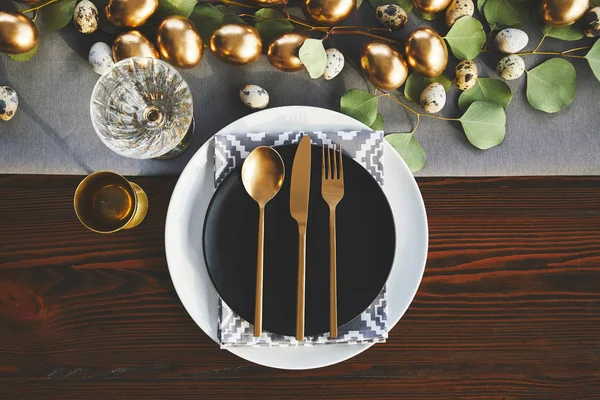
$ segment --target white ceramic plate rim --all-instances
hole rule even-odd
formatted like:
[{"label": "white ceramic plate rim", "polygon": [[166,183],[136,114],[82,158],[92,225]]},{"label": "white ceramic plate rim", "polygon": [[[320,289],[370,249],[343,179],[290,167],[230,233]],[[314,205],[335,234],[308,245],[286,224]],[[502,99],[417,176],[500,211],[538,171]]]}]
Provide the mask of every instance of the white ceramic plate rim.
[{"label": "white ceramic plate rim", "polygon": [[[217,340],[218,295],[211,282],[204,261],[202,243],[202,227],[206,210],[214,192],[214,175],[213,142],[212,138],[197,151],[183,171],[173,191],[167,214],[165,233],[165,246],[169,271],[176,291],[186,310],[199,327],[213,340]],[[387,283],[389,329],[393,328],[408,308],[417,291],[424,271],[428,245],[428,230],[426,212],[420,192],[412,174],[401,158],[388,143],[384,141],[384,164],[386,172],[384,190],[392,208],[397,231],[396,257]],[[303,106],[288,106],[265,110],[251,114],[232,123],[216,134],[232,134],[242,132],[280,132],[282,126],[287,131],[300,131],[361,130],[370,128],[345,115],[326,109]],[[352,357],[369,348],[372,344],[290,347],[249,347],[227,348],[230,352],[255,363],[280,369],[306,369],[322,367],[337,363]]]}]

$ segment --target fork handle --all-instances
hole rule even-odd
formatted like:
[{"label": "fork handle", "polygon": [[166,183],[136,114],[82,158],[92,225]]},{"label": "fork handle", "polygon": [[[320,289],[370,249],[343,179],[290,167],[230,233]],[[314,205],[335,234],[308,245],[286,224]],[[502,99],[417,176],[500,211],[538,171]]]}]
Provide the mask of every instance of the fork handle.
[{"label": "fork handle", "polygon": [[296,339],[299,341],[304,340],[305,320],[305,275],[306,253],[306,228],[299,225],[298,267],[297,297],[296,324]]},{"label": "fork handle", "polygon": [[330,338],[336,338],[338,334],[337,311],[337,260],[336,253],[337,249],[336,240],[336,208],[331,206],[330,211],[329,231],[330,235]]}]

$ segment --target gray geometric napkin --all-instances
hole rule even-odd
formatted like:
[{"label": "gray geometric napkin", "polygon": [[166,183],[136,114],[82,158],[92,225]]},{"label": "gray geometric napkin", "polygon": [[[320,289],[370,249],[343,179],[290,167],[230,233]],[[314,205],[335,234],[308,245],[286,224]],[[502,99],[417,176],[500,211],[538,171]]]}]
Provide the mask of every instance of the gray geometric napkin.
[{"label": "gray geometric napkin", "polygon": [[[379,184],[383,185],[384,178],[383,163],[383,131],[357,131],[309,132],[298,131],[278,133],[245,133],[229,135],[218,135],[214,137],[215,161],[215,189],[232,170],[239,166],[252,150],[259,146],[276,146],[296,143],[305,135],[310,136],[312,144],[324,145],[341,144],[344,153],[352,158],[370,172]],[[299,342],[294,337],[275,334],[264,331],[260,338],[253,337],[253,326],[234,312],[223,300],[219,299],[218,339],[222,348],[235,347],[311,346],[313,345],[378,343],[385,342],[388,335],[387,314],[387,298],[385,285],[375,300],[362,314],[338,329],[338,337],[334,339],[329,338],[329,333],[308,337]]]}]

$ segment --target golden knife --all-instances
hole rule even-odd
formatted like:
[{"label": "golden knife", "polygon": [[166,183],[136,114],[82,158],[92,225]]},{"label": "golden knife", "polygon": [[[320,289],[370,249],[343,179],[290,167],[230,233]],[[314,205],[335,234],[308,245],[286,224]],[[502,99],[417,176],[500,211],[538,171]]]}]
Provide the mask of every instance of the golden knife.
[{"label": "golden knife", "polygon": [[298,222],[298,236],[299,240],[297,293],[296,340],[304,340],[305,310],[305,275],[306,253],[306,232],[308,212],[310,184],[311,158],[311,142],[309,136],[304,136],[300,141],[294,159],[291,178],[290,201],[290,210],[292,217]]}]

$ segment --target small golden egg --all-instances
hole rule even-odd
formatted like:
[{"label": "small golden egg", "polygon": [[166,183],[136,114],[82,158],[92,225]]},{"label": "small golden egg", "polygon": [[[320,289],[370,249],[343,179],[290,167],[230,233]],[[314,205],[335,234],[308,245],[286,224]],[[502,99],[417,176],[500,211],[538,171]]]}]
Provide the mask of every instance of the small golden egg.
[{"label": "small golden egg", "polygon": [[134,30],[124,33],[117,37],[112,47],[113,57],[115,62],[132,57],[146,57],[159,58],[160,56],[153,44],[143,35],[139,32]]},{"label": "small golden egg", "polygon": [[21,13],[13,12],[4,12],[0,11],[0,52],[5,52],[11,54],[18,54],[25,53],[35,48],[39,42],[39,30],[33,21]]},{"label": "small golden egg", "polygon": [[177,67],[187,69],[195,67],[201,62],[203,54],[203,42],[201,37],[196,30],[194,25],[186,18],[181,16],[171,16],[164,19],[158,29],[157,38],[157,42],[160,53],[166,61]]},{"label": "small golden egg", "polygon": [[237,65],[242,65],[254,62],[261,56],[262,48],[262,40],[257,30],[251,26],[243,24],[226,24],[217,29],[210,38],[210,47],[213,53],[219,57],[223,61]]},{"label": "small golden egg", "polygon": [[422,28],[412,31],[406,42],[405,49],[406,59],[410,67],[422,75],[429,77],[436,77],[442,74],[447,66],[448,58],[448,53],[446,45],[437,32],[430,28]]},{"label": "small golden egg", "polygon": [[561,27],[571,25],[585,14],[589,7],[589,0],[542,0],[540,4],[540,11],[542,19],[547,26],[554,27]]},{"label": "small golden egg", "polygon": [[269,62],[277,69],[287,72],[292,72],[300,70],[304,68],[304,65],[299,57],[299,50],[305,40],[310,38],[309,36],[301,33],[293,32],[289,32],[278,36],[269,46],[267,54]]},{"label": "small golden egg", "polygon": [[114,25],[120,27],[138,27],[143,25],[152,15],[158,7],[158,0],[109,0],[105,7],[105,13],[108,20]]},{"label": "small golden egg", "polygon": [[312,20],[328,25],[334,25],[339,23],[348,17],[356,7],[356,0],[305,0],[305,6],[306,12]]},{"label": "small golden egg", "polygon": [[408,70],[406,62],[400,53],[391,46],[385,43],[377,41],[372,41],[367,43],[363,49],[360,59],[361,67],[373,84],[379,88],[387,90],[393,90],[398,88],[406,81],[408,74]]},{"label": "small golden egg", "polygon": [[412,0],[413,4],[414,8],[415,8],[423,13],[427,13],[432,14],[438,13],[442,11],[449,6],[452,0]]}]

